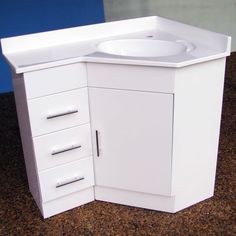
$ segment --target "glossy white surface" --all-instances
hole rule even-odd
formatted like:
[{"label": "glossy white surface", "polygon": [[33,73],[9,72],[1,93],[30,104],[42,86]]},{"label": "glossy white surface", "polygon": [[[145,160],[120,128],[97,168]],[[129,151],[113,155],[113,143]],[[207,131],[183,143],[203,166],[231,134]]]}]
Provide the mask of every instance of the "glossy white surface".
[{"label": "glossy white surface", "polygon": [[[123,64],[174,67],[180,67],[224,57],[230,54],[230,46],[231,38],[227,36],[204,30],[156,16],[148,17],[105,23],[99,24],[41,33],[23,36],[1,39],[2,52],[18,74],[19,73],[80,62],[93,62]],[[98,52],[97,47],[98,44],[109,40],[126,39],[146,39],[150,39],[170,41],[174,43],[179,40],[188,42],[194,45],[194,50],[179,53],[175,55],[162,57],[125,57]]]},{"label": "glossy white surface", "polygon": [[[83,73],[86,65],[75,65],[63,66],[60,68],[51,68],[44,71],[38,71],[31,73],[16,75],[13,71],[14,80],[13,80],[17,110],[26,167],[29,186],[31,192],[45,219],[46,218],[80,205],[90,202],[94,200],[94,192],[93,188],[94,180],[93,164],[90,157],[90,161],[83,166],[84,161],[76,164],[79,159],[85,160],[92,154],[91,145],[91,138],[88,109],[88,105],[87,88],[74,89],[69,91],[63,91],[65,90],[79,86],[85,82],[87,85],[87,80]],[[68,102],[75,104],[84,104],[84,110],[80,110],[79,118],[72,117],[73,122],[68,122],[68,116],[61,120],[63,125],[54,126],[52,131],[49,124],[48,128],[39,125],[43,130],[47,129],[48,134],[41,133],[38,137],[32,137],[35,127],[32,127],[29,114],[35,113],[36,120],[42,115],[42,110],[68,104]],[[77,181],[71,185],[61,187],[65,190],[55,189],[55,184],[73,179],[73,168],[76,168],[77,175],[83,172],[89,177],[82,181],[80,186]],[[80,145],[82,149],[76,149],[54,155],[50,154],[62,150],[75,145]],[[79,121],[82,117],[87,124],[74,127],[71,127],[75,121]],[[39,105],[34,107],[32,112],[30,104],[34,104],[35,101]],[[42,202],[43,199],[54,199],[50,201]],[[76,80],[78,71],[80,73],[79,80]],[[58,84],[53,85],[56,79],[58,79]],[[46,79],[49,80],[48,88]],[[30,98],[35,96],[36,94],[37,98]],[[71,77],[68,78],[66,74]],[[37,91],[37,84],[39,89]]]},{"label": "glossy white surface", "polygon": [[21,140],[23,148],[24,158],[27,173],[27,177],[30,191],[38,206],[41,210],[41,196],[40,187],[38,179],[38,171],[36,163],[36,158],[34,154],[34,148],[32,138],[31,125],[29,117],[29,114],[26,94],[25,89],[23,74],[17,75],[13,72],[13,82],[15,102],[16,102],[17,116],[19,124]]},{"label": "glossy white surface", "polygon": [[[30,35],[2,40],[2,49],[13,68],[13,79],[18,116],[29,184],[30,190],[45,218],[96,199],[171,212],[175,212],[212,196],[214,189],[224,79],[225,57],[230,51],[230,37],[206,31],[158,17],[143,18]],[[123,39],[141,39],[146,42],[147,38],[152,41],[163,40],[183,45],[186,50],[175,55],[158,57],[133,57],[113,55],[97,51],[97,45],[105,41]],[[94,133],[98,130],[98,140]]]},{"label": "glossy white surface", "polygon": [[161,40],[141,39],[120,39],[118,40],[113,40],[100,43],[97,47],[98,51],[110,54],[118,55],[122,56],[139,57],[163,57],[175,55],[182,53],[187,51],[187,47],[183,44],[180,42],[174,42]]},{"label": "glossy white surface", "polygon": [[175,69],[171,68],[167,68],[161,67],[157,69],[156,67],[143,66],[131,65],[133,66],[126,65],[91,63],[87,63],[88,87],[94,87],[111,88],[131,90],[144,91],[166,93],[174,93],[174,87]]},{"label": "glossy white surface", "polygon": [[[81,204],[96,199],[169,212],[175,212],[212,196],[213,195],[219,133],[219,126],[222,96],[225,59],[221,59],[179,69],[169,68],[149,67],[88,63],[86,67],[88,84],[88,88],[83,88],[27,100],[24,91],[24,79],[18,75],[14,81],[16,92],[18,111],[30,188],[37,203],[46,217],[74,207],[76,203]],[[80,187],[74,189],[72,185],[68,186],[68,191],[57,191],[52,187],[58,184],[57,176],[63,175],[63,179],[59,180],[60,184],[79,176],[70,176],[65,173],[73,173],[74,165],[78,171],[81,167],[76,160],[70,158],[70,153],[62,154],[65,158],[69,157],[69,162],[59,164],[55,162],[43,171],[38,164],[47,146],[54,147],[54,142],[63,142],[55,150],[61,150],[64,140],[69,141],[78,136],[85,137],[91,133],[77,131],[75,127],[69,128],[71,124],[65,116],[62,123],[53,127],[54,120],[49,126],[45,123],[37,126],[41,130],[48,129],[49,135],[44,133],[34,139],[42,140],[42,144],[33,143],[31,130],[35,125],[29,120],[28,109],[30,114],[34,113],[36,117],[41,116],[48,107],[55,108],[68,100],[68,95],[76,94],[87,90],[89,90],[88,98],[92,120],[86,119],[86,122],[91,122],[93,139],[93,153],[95,172],[95,197],[91,191],[85,193]],[[94,135],[96,128],[99,132],[99,143],[100,157],[96,156],[96,141]],[[84,100],[72,95],[70,102],[77,104]],[[32,102],[42,100],[38,106],[32,106]],[[43,182],[39,179],[46,172],[50,174],[45,177]],[[42,198],[46,200],[53,199],[45,203],[41,202]],[[74,196],[82,196],[77,200],[72,198]],[[91,182],[86,186],[91,190]],[[63,82],[66,86],[67,81],[64,77]],[[209,99],[209,89],[212,93]],[[34,79],[40,80],[40,76]],[[44,181],[49,180],[50,184]],[[54,68],[56,73],[58,68]]]},{"label": "glossy white surface", "polygon": [[[73,90],[48,96],[32,99],[28,101],[29,113],[30,120],[32,132],[32,137],[37,136],[60,130],[87,123],[89,122],[88,96],[87,88],[83,88],[81,89]],[[55,118],[48,119],[48,117],[55,115]],[[57,114],[62,114],[65,113],[65,115],[59,116],[57,118]],[[77,112],[70,114],[70,111],[77,111]]]},{"label": "glossy white surface", "polygon": [[110,188],[102,186],[95,186],[95,192],[96,200],[106,201],[109,202],[116,203],[124,205],[132,206],[136,207],[149,209],[167,212],[174,213],[176,212],[175,207],[175,197],[173,196],[167,196],[152,194],[148,194],[143,192],[139,192],[124,190],[122,189]]},{"label": "glossy white surface", "polygon": [[[57,93],[76,89],[86,87],[87,85],[86,72],[86,68],[85,63],[75,63],[77,64],[72,64],[59,67],[44,69],[46,70],[40,70],[24,73],[25,88],[26,92],[27,99],[36,98]],[[77,78],[79,73],[79,79]],[[66,84],[65,82],[66,79]]]},{"label": "glossy white surface", "polygon": [[[37,157],[36,163],[40,171],[45,169],[64,164],[69,162],[80,159],[85,158],[92,155],[91,137],[90,126],[89,124],[79,126],[59,131],[33,138],[34,150]],[[56,151],[65,150],[69,150],[56,154],[52,154]],[[73,145],[76,146],[81,146],[73,149]]]},{"label": "glossy white surface", "polygon": [[50,201],[42,203],[41,211],[44,218],[47,218],[63,212],[68,211],[68,210],[85,204],[91,202],[95,200],[94,195],[94,190],[93,186],[88,188],[87,188],[80,191],[74,192],[68,195],[63,196],[52,201]]},{"label": "glossy white surface", "polygon": [[[173,95],[166,94],[108,89],[96,88],[90,88],[89,91],[91,116],[92,132],[94,144],[96,185],[132,191],[154,194],[167,195],[171,194],[171,161],[172,134],[173,102]],[[98,130],[100,155],[96,157],[96,142],[95,131]]]},{"label": "glossy white surface", "polygon": [[[193,204],[204,199],[211,197],[214,193],[214,188],[219,139],[221,115],[222,101],[223,95],[224,77],[225,59],[221,59],[186,68],[176,71],[175,88],[176,88],[175,97],[174,117],[173,150],[173,171],[172,188],[173,192],[176,196],[176,201],[175,205],[177,210],[183,209],[184,206]],[[191,198],[185,197],[191,195]]]},{"label": "glossy white surface", "polygon": [[[42,200],[44,202],[50,201],[50,200],[76,192],[94,185],[94,180],[93,165],[92,156],[84,159],[69,163],[58,167],[52,168],[48,170],[42,171],[39,174],[39,180],[41,188]],[[76,177],[81,178],[85,178],[76,182],[72,182]],[[56,187],[61,183],[70,183],[60,187]]]}]

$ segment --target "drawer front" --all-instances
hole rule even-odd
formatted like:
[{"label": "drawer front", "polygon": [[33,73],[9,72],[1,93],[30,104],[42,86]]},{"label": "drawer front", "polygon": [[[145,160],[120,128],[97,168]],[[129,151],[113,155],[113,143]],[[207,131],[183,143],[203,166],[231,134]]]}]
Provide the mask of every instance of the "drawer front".
[{"label": "drawer front", "polygon": [[156,67],[148,66],[122,65],[113,64],[91,63],[87,63],[88,81],[88,87],[112,88],[132,90],[141,91],[146,91],[166,93],[174,93],[174,87],[175,69],[173,68]]},{"label": "drawer front", "polygon": [[67,164],[47,170],[39,172],[39,180],[41,188],[42,199],[43,203],[78,191],[85,189],[94,185],[94,181],[93,162],[92,157],[90,157],[77,161],[71,162]]},{"label": "drawer front", "polygon": [[92,155],[91,136],[90,124],[80,126],[71,128],[45,135],[33,138],[34,148],[38,170],[42,170],[76,160],[87,157]]},{"label": "drawer front", "polygon": [[75,90],[58,94],[47,96],[41,98],[33,99],[28,101],[28,107],[31,126],[32,134],[33,137],[36,136],[68,128],[82,124],[88,123],[89,121],[88,96],[88,92],[86,87],[81,89]]},{"label": "drawer front", "polygon": [[35,98],[56,93],[83,87],[87,86],[86,72],[86,68],[84,63],[78,63],[74,64],[56,67],[30,72],[24,73],[24,79],[26,91],[26,95],[28,99]]}]

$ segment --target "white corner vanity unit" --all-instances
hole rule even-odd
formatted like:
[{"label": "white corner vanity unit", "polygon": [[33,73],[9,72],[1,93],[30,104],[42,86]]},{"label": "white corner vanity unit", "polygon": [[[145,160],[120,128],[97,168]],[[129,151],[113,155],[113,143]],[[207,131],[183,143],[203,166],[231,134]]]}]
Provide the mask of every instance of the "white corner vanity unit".
[{"label": "white corner vanity unit", "polygon": [[12,69],[15,98],[29,186],[32,195],[45,218],[95,200],[99,200],[173,213],[213,196],[217,158],[226,56],[230,54],[230,37],[197,28],[156,16],[147,17],[79,27],[1,39],[2,52]]}]

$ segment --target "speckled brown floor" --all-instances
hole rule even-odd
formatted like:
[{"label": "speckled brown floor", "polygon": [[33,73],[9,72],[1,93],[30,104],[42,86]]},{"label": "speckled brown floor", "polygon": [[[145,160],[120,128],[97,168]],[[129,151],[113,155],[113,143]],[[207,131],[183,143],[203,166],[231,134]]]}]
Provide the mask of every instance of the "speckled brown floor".
[{"label": "speckled brown floor", "polygon": [[174,235],[172,236],[185,235],[220,235],[224,236],[231,235],[236,235],[236,122],[236,53],[234,53],[227,59],[227,66],[223,110],[221,131],[219,156],[217,170],[215,194],[213,198],[209,199],[175,214],[171,214],[102,202],[97,201],[55,216],[45,220],[41,217],[40,213],[29,192],[23,158],[16,114],[13,94],[9,93],[0,95],[0,235],[93,235]]}]

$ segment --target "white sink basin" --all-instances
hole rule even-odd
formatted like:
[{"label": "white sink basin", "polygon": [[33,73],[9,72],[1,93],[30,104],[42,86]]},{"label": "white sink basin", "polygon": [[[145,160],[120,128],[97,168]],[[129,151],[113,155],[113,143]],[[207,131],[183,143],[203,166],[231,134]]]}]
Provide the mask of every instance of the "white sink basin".
[{"label": "white sink basin", "polygon": [[107,41],[100,43],[97,47],[98,51],[105,53],[116,55],[124,56],[137,57],[162,57],[175,55],[188,51],[186,46],[183,43],[179,42],[165,41],[161,40],[145,39],[119,39],[117,40],[113,40]]}]

